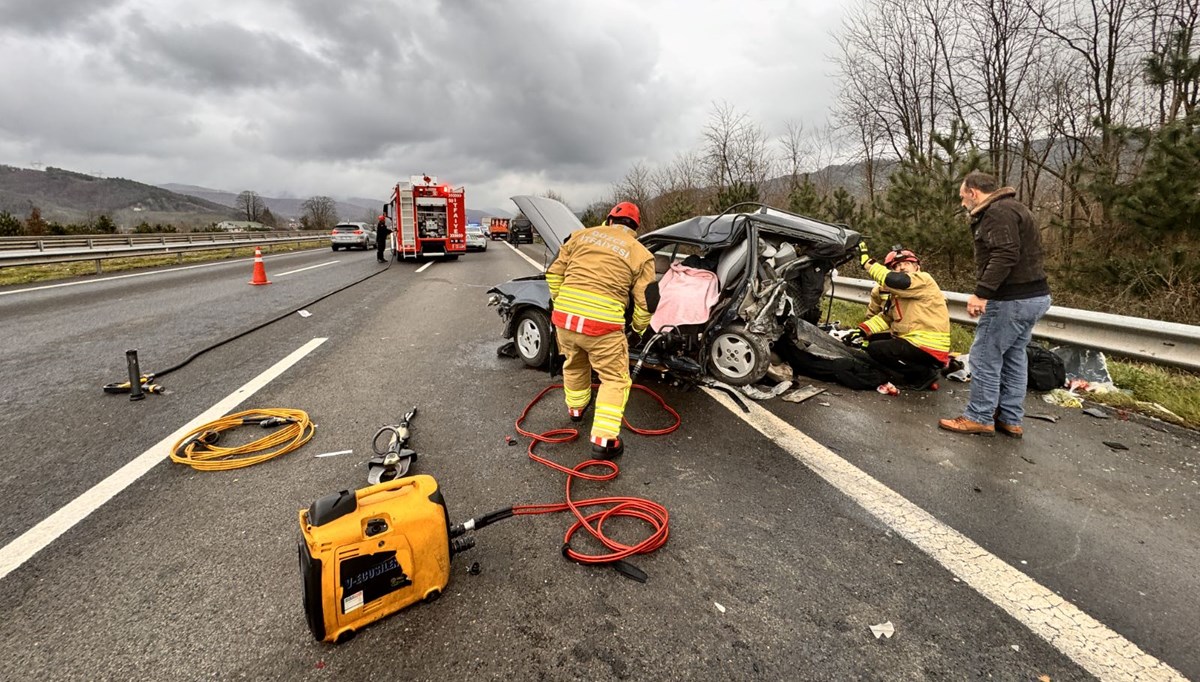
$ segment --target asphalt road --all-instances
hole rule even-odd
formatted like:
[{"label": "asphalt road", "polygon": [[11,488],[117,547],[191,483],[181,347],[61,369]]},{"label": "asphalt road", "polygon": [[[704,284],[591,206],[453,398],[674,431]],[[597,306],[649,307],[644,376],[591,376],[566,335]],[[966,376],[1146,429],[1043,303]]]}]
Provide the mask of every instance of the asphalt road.
[{"label": "asphalt road", "polygon": [[[498,355],[500,321],[485,304],[488,286],[536,270],[509,248],[493,242],[487,252],[427,266],[403,262],[310,306],[310,301],[381,270],[370,253],[316,251],[267,257],[271,286],[250,287],[248,260],[32,291],[0,290],[0,370],[5,378],[0,417],[0,550],[266,369],[314,339],[328,339],[237,407],[304,408],[320,426],[312,443],[275,461],[233,472],[203,473],[162,461],[0,580],[0,640],[5,642],[4,678],[35,679],[596,679],[1091,679],[1067,653],[1080,645],[1038,634],[1020,609],[1006,611],[985,595],[987,584],[1024,576],[1108,627],[1066,634],[1102,648],[1121,637],[1190,678],[1200,678],[1200,648],[1191,622],[1199,611],[1198,437],[1038,404],[1030,409],[1062,415],[1058,424],[1031,422],[1025,441],[969,438],[936,431],[936,418],[953,414],[966,398],[963,386],[890,397],[835,388],[802,404],[759,402],[755,414],[773,416],[768,436],[705,393],[651,383],[683,416],[682,428],[667,437],[630,439],[619,478],[607,484],[577,484],[576,496],[637,495],[662,503],[671,513],[670,541],[656,553],[633,560],[650,578],[642,585],[605,568],[576,566],[559,555],[568,515],[512,518],[477,532],[478,546],[455,560],[446,596],[379,622],[339,647],[313,642],[304,621],[296,556],[297,511],[324,494],[364,484],[372,434],[418,404],[412,446],[422,454],[413,471],[437,477],[455,521],[513,504],[561,501],[563,478],[504,442],[523,406],[553,379]],[[176,364],[198,350],[303,305],[307,309],[215,349],[161,380],[171,393],[136,402],[99,392],[102,384],[125,377],[124,350],[138,347],[146,371]],[[530,425],[540,430],[568,425],[556,395],[533,409]],[[638,426],[663,426],[667,420],[649,400],[636,394],[626,415]],[[926,544],[905,525],[922,509],[946,540]],[[544,447],[540,451],[567,465],[585,459],[586,445]],[[1144,661],[1122,661],[1105,674],[1112,679],[1149,677]],[[853,464],[862,475],[850,484],[823,467],[828,460]],[[946,552],[965,547],[981,578],[946,560]],[[894,637],[876,640],[868,627],[889,620]],[[864,490],[881,483],[913,506]],[[641,529],[617,522],[613,534],[633,541]],[[1100,441],[1120,441],[1131,450],[1113,451]]]}]

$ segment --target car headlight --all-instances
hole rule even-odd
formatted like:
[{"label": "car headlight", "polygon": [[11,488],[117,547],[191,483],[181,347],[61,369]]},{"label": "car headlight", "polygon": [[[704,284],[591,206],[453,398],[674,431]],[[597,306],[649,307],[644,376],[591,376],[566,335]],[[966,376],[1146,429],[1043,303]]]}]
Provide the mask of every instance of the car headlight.
[{"label": "car headlight", "polygon": [[495,306],[499,304],[501,300],[500,295],[494,293],[489,296],[488,301],[488,306]]}]

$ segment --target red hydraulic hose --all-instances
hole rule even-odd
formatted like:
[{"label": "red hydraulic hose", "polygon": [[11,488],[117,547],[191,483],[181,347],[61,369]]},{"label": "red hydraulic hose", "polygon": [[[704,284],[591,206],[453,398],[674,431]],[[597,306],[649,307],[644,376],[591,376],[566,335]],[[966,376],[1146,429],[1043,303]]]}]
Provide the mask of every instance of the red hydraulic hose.
[{"label": "red hydraulic hose", "polygon": [[[538,443],[568,443],[576,440],[580,433],[574,428],[555,429],[540,433],[526,430],[522,426],[532,408],[550,391],[562,388],[562,384],[553,384],[541,391],[525,408],[515,423],[516,431],[531,439],[526,453],[531,459],[566,475],[565,501],[560,503],[513,506],[513,515],[529,515],[571,511],[577,521],[565,532],[563,554],[578,563],[595,564],[615,562],[636,554],[649,554],[662,546],[667,542],[669,514],[664,506],[642,498],[620,496],[573,500],[571,496],[571,487],[574,480],[607,481],[614,479],[620,473],[617,464],[611,460],[589,459],[569,468],[537,455],[534,450]],[[603,522],[615,517],[633,517],[646,523],[653,529],[649,536],[634,545],[625,545],[603,534]],[[624,426],[632,432],[641,435],[663,435],[673,432],[680,426],[681,420],[677,412],[670,407],[661,396],[643,385],[635,384],[630,388],[649,394],[675,420],[671,426],[659,429],[640,429],[623,420]],[[570,547],[570,540],[582,528],[609,550],[598,554],[584,554]],[[589,473],[585,470],[593,467],[605,467],[609,471],[602,473]],[[584,515],[581,508],[604,507]]]}]

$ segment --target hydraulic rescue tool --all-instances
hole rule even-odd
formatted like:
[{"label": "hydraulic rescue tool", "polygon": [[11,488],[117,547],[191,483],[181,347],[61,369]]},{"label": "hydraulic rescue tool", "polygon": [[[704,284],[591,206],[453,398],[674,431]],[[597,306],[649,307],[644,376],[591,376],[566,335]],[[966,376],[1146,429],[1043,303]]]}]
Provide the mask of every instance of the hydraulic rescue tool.
[{"label": "hydraulic rescue tool", "polygon": [[411,464],[417,460],[418,454],[406,446],[411,435],[409,426],[418,411],[415,405],[402,419],[399,425],[388,425],[380,428],[373,438],[372,447],[375,454],[368,462],[368,482],[372,485],[400,478],[406,475]]},{"label": "hydraulic rescue tool", "polygon": [[513,515],[510,508],[451,527],[445,503],[435,479],[427,474],[388,481],[356,491],[345,490],[320,498],[298,515],[302,537],[298,549],[307,622],[315,639],[330,642],[343,642],[361,628],[421,600],[430,601],[438,597],[448,584],[450,557],[474,546],[474,538],[465,533]]}]

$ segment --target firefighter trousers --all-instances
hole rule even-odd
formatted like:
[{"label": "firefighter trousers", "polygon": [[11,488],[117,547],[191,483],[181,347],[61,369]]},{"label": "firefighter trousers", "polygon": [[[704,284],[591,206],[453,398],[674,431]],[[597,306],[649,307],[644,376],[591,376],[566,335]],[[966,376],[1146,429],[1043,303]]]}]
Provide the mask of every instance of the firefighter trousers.
[{"label": "firefighter trousers", "polygon": [[597,394],[591,433],[592,442],[602,442],[618,438],[631,383],[629,368],[628,344],[623,331],[615,331],[598,336],[590,336],[559,327],[556,331],[559,349],[565,357],[562,369],[566,404],[569,409],[580,409],[586,406],[591,396],[591,373],[594,369],[600,380],[600,387]]}]

